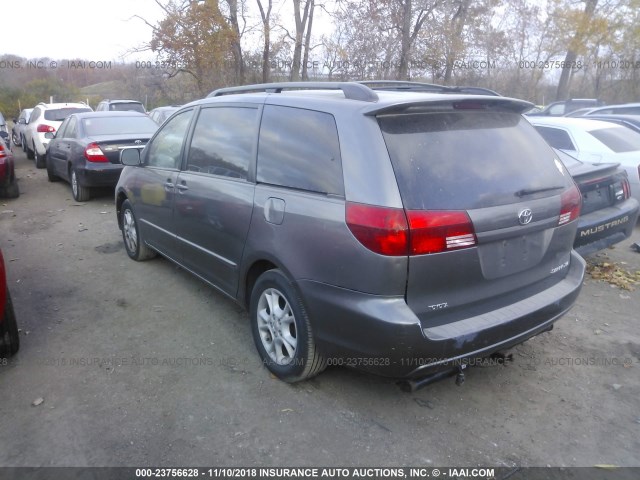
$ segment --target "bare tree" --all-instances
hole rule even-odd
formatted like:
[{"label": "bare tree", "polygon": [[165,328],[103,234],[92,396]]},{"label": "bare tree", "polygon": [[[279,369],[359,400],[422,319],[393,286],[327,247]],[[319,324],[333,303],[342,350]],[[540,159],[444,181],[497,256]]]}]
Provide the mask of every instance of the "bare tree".
[{"label": "bare tree", "polygon": [[305,31],[310,32],[309,18],[313,16],[314,0],[305,0],[303,5],[301,0],[293,0],[295,27],[295,37],[290,37],[294,42],[293,54],[290,77],[290,81],[295,81],[300,80],[302,53],[304,43]]},{"label": "bare tree", "polygon": [[263,40],[262,63],[262,81],[265,83],[269,82],[270,74],[270,52],[271,42],[270,38],[271,30],[271,22],[272,0],[268,0],[266,11],[261,0],[256,0],[260,12],[263,29]]},{"label": "bare tree", "polygon": [[563,100],[569,97],[569,84],[572,73],[575,67],[578,54],[579,45],[585,43],[585,37],[588,35],[589,25],[594,16],[598,2],[598,0],[585,0],[583,15],[579,20],[576,27],[575,33],[569,44],[566,54],[559,82],[556,96],[556,100]]}]

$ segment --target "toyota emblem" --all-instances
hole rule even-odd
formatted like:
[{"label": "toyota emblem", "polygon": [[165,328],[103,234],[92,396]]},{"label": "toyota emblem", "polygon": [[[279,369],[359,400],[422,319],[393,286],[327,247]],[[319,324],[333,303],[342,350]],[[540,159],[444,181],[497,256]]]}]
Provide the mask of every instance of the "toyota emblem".
[{"label": "toyota emblem", "polygon": [[530,223],[532,219],[532,213],[531,209],[527,208],[521,211],[518,215],[518,219],[520,224],[522,225],[526,225]]}]

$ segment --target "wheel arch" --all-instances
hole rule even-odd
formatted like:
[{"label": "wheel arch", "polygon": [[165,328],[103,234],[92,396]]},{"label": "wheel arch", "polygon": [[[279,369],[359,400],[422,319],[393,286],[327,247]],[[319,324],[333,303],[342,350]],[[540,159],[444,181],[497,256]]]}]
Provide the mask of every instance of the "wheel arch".
[{"label": "wheel arch", "polygon": [[122,230],[123,226],[122,222],[122,218],[121,214],[123,202],[124,203],[128,198],[124,191],[119,191],[116,195],[116,213],[118,225],[119,229]]}]

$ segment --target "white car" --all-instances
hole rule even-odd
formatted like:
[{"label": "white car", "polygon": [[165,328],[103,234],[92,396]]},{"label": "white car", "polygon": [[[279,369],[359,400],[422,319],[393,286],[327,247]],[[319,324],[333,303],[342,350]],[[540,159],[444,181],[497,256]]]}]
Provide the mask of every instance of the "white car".
[{"label": "white car", "polygon": [[32,111],[28,122],[24,130],[24,139],[23,148],[26,152],[29,159],[35,159],[36,168],[46,168],[45,158],[46,150],[49,140],[44,137],[46,133],[55,133],[65,119],[72,113],[89,112],[93,111],[89,106],[83,103],[39,103]]},{"label": "white car", "polygon": [[555,117],[528,117],[528,119],[551,146],[568,153],[582,161],[593,163],[618,163],[626,170],[631,190],[631,196],[640,202],[640,134],[624,126],[608,122],[585,118]]}]

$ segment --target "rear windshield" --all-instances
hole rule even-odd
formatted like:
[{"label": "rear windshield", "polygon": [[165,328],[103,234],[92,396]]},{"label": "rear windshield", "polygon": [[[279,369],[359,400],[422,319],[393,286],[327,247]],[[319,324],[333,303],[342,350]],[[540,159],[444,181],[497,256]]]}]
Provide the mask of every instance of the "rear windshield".
[{"label": "rear windshield", "polygon": [[89,108],[63,108],[59,109],[50,109],[44,111],[44,119],[51,121],[62,121],[66,119],[70,115],[74,113],[90,112],[93,111]]},{"label": "rear windshield", "polygon": [[142,113],[146,113],[144,108],[142,104],[133,102],[129,103],[122,103],[113,103],[109,105],[109,111],[134,111]]},{"label": "rear windshield", "polygon": [[619,153],[634,151],[640,151],[640,133],[639,133],[627,128],[605,128],[587,132],[590,134],[614,152]]},{"label": "rear windshield", "polygon": [[154,121],[147,117],[125,117],[115,116],[117,117],[89,118],[83,120],[84,129],[87,136],[103,135],[136,134],[153,134],[157,130],[158,126]]},{"label": "rear windshield", "polygon": [[[569,186],[571,181],[567,171],[556,158],[553,151],[531,125],[521,115],[505,112],[480,112],[462,112],[399,114],[378,116],[378,120],[390,155],[405,207],[411,209],[465,210],[520,202],[517,192]],[[548,190],[526,198],[555,195],[560,192]]]}]

